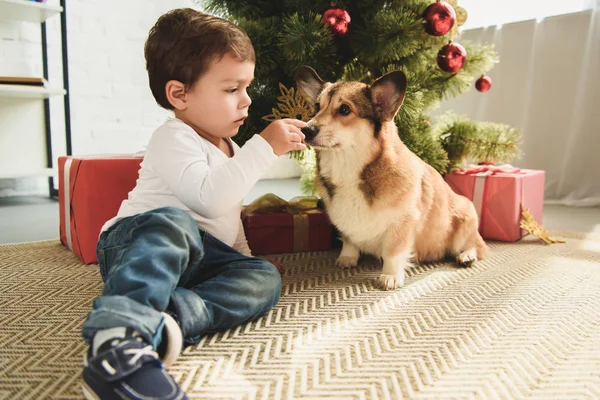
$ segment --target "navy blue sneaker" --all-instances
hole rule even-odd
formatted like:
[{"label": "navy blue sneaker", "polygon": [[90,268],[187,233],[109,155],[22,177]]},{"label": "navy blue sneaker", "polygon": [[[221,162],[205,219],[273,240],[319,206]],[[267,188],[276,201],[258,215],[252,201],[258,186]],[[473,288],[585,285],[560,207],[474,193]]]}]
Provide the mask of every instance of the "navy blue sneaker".
[{"label": "navy blue sneaker", "polygon": [[89,400],[108,400],[117,399],[122,400],[147,399],[151,398],[157,400],[183,400],[188,398],[175,381],[169,376],[151,345],[130,328],[113,328],[97,332],[84,361],[82,390],[85,398]]}]

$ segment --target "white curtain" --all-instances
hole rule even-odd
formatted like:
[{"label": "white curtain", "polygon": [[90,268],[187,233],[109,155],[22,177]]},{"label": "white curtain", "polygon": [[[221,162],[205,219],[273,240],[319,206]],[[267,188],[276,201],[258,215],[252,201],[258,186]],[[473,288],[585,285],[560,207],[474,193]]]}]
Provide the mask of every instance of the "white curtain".
[{"label": "white curtain", "polygon": [[492,90],[481,94],[473,88],[467,93],[442,104],[440,112],[452,110],[476,120],[504,123],[521,129],[523,133],[522,158],[513,163],[523,168],[542,169],[546,171],[545,197],[547,203],[581,206],[600,206],[600,0],[593,0],[589,10],[544,18],[464,31],[458,41],[472,41],[495,44],[500,61],[488,74],[493,80]]}]

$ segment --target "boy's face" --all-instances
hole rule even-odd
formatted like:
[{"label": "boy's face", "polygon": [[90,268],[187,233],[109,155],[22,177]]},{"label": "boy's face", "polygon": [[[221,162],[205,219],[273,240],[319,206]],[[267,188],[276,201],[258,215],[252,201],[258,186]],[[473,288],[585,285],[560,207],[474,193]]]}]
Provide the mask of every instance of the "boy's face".
[{"label": "boy's face", "polygon": [[175,115],[190,125],[202,136],[214,143],[223,138],[235,136],[247,116],[251,100],[247,92],[247,88],[254,78],[254,62],[240,62],[227,53],[222,59],[213,62],[206,73],[201,77],[187,93],[186,100],[187,108],[183,110],[175,110]]}]

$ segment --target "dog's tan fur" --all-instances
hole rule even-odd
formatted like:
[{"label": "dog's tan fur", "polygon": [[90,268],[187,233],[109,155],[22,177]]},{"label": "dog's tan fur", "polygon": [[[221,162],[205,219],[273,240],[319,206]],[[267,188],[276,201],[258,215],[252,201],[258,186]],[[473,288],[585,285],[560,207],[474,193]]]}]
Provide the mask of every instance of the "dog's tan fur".
[{"label": "dog's tan fur", "polygon": [[411,261],[424,262],[439,260],[449,255],[454,256],[460,265],[469,265],[484,257],[487,247],[478,232],[478,218],[473,204],[465,197],[455,194],[438,172],[409,150],[400,140],[394,118],[403,102],[406,86],[406,78],[402,72],[396,71],[381,77],[371,85],[355,82],[326,83],[310,67],[301,67],[297,74],[297,86],[304,97],[315,109],[316,115],[308,122],[307,141],[317,152],[317,189],[322,197],[331,220],[342,234],[343,247],[336,263],[342,268],[356,267],[361,251],[383,258],[383,267],[379,282],[383,289],[392,289],[404,285],[405,269]]}]

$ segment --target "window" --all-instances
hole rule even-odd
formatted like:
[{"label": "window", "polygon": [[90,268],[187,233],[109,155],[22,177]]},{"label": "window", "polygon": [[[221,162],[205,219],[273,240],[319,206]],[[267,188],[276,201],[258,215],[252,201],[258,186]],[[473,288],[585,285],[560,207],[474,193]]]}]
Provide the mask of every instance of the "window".
[{"label": "window", "polygon": [[489,26],[494,25],[500,25],[512,22],[534,19],[541,19],[545,17],[561,14],[576,12],[592,7],[593,0],[564,0],[555,2],[544,0],[458,0],[458,4],[462,7],[467,10],[468,16],[466,23],[462,26],[462,30]]}]

